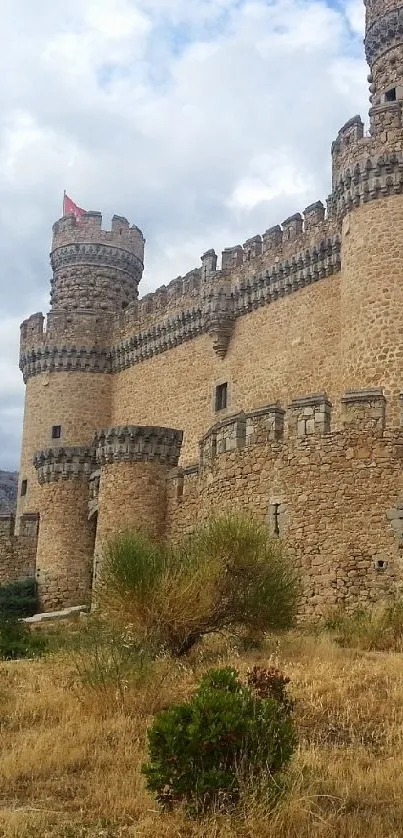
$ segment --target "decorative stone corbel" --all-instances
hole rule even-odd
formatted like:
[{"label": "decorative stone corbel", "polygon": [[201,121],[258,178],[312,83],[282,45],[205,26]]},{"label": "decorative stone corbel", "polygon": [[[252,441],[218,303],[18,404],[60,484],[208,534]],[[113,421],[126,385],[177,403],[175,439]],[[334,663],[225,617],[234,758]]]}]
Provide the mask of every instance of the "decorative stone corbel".
[{"label": "decorative stone corbel", "polygon": [[205,329],[213,340],[213,348],[217,355],[222,359],[225,357],[234,328],[234,315],[232,309],[232,303],[230,295],[222,288],[212,290],[205,298],[204,311]]}]

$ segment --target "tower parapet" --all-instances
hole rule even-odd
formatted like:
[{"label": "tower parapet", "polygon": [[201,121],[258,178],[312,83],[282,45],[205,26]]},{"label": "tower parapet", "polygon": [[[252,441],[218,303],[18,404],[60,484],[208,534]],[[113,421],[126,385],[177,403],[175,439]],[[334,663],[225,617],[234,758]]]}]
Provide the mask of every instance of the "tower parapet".
[{"label": "tower parapet", "polygon": [[332,146],[333,192],[339,218],[362,203],[378,198],[402,193],[403,187],[403,0],[366,0],[366,20],[365,51],[370,70],[368,77],[370,88],[370,131],[368,136],[364,136],[364,126],[360,116],[355,116],[344,125]]},{"label": "tower parapet", "polygon": [[403,6],[400,0],[366,0],[366,26],[365,47],[366,57],[371,69],[369,78],[373,116],[376,120],[376,109],[380,108],[384,112],[390,111],[395,112],[401,117],[401,106],[403,102]]},{"label": "tower parapet", "polygon": [[51,257],[53,276],[51,283],[51,310],[101,310],[114,312],[127,307],[138,295],[138,286],[143,272],[144,250],[145,241],[142,232],[135,226],[130,226],[128,220],[114,214],[111,230],[102,230],[102,215],[98,212],[87,212],[77,220],[73,215],[65,216],[54,224]]}]

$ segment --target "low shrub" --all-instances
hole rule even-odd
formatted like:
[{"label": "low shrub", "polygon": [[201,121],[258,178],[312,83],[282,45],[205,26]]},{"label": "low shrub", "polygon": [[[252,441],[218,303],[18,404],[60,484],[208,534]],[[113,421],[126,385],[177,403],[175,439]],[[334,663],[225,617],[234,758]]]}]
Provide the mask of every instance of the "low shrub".
[{"label": "low shrub", "polygon": [[10,660],[35,657],[42,654],[46,650],[47,644],[46,638],[40,635],[32,634],[26,624],[15,616],[10,616],[0,615],[0,660]]},{"label": "low shrub", "polygon": [[255,665],[248,673],[248,684],[259,698],[265,699],[270,698],[274,699],[286,713],[291,713],[294,707],[294,703],[288,694],[287,689],[290,679],[274,667],[267,669]]},{"label": "low shrub", "polygon": [[[280,702],[275,698],[271,689],[265,691],[271,695],[259,696],[254,689],[241,683],[235,669],[228,668],[209,671],[202,679],[196,693],[190,701],[160,712],[148,732],[150,762],[142,766],[148,789],[154,793],[164,808],[171,808],[175,804],[185,804],[189,812],[201,813],[209,809],[229,809],[239,801],[243,790],[250,790],[252,785],[259,787],[273,785],[273,777],[283,769],[290,759],[296,744],[296,737],[291,712],[291,702],[282,690]],[[272,673],[266,680],[285,689],[286,679]],[[259,681],[264,676],[261,669]]]},{"label": "low shrub", "polygon": [[271,538],[265,526],[243,518],[225,517],[206,524],[176,547],[165,547],[154,544],[138,533],[128,533],[110,542],[106,547],[99,597],[109,610],[114,602],[116,612],[121,613],[148,642],[177,656],[185,655],[203,636],[237,626],[247,630],[255,637],[261,637],[264,632],[289,628],[293,623],[297,609],[299,587],[293,566],[284,552],[280,540]]},{"label": "low shrub", "polygon": [[82,685],[91,692],[99,694],[106,707],[112,695],[114,704],[124,705],[128,685],[139,684],[149,671],[152,654],[138,643],[129,626],[120,631],[98,618],[90,618],[87,625],[81,627],[80,631],[62,639],[61,647],[73,663]]},{"label": "low shrub", "polygon": [[379,603],[368,610],[358,609],[349,614],[343,611],[331,615],[325,622],[325,629],[330,632],[336,643],[342,647],[357,648],[369,651],[388,651],[403,652],[403,599],[397,598],[392,600]]},{"label": "low shrub", "polygon": [[4,584],[0,586],[0,615],[6,616],[25,617],[31,616],[36,613],[37,608],[36,583],[34,577]]}]

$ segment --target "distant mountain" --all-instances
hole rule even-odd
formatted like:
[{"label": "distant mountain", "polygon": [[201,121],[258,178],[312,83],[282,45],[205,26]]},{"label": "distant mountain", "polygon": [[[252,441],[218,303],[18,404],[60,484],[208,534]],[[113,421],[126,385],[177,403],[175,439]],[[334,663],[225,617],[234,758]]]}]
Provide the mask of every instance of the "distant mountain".
[{"label": "distant mountain", "polygon": [[8,472],[0,470],[0,514],[6,514],[14,511],[16,504],[17,498],[18,472]]}]

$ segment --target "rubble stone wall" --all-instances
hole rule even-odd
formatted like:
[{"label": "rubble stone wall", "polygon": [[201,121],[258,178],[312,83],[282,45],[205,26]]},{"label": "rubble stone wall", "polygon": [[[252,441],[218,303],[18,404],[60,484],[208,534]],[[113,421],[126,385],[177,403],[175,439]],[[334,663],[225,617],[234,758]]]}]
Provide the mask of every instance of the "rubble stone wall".
[{"label": "rubble stone wall", "polygon": [[0,515],[0,585],[8,582],[12,582],[31,577],[35,577],[36,559],[36,551],[37,543],[36,532],[32,535],[25,535],[17,538],[14,534],[14,517],[11,515]]},{"label": "rubble stone wall", "polygon": [[[323,397],[316,397],[316,405],[300,399],[289,409],[285,426],[286,436],[279,440],[269,428],[273,407],[247,417],[245,423],[239,416],[226,423],[226,447],[211,446],[208,434],[202,444],[202,461],[200,470],[187,474],[179,469],[170,474],[168,495],[168,534],[174,540],[193,529],[198,522],[224,511],[246,512],[281,535],[302,576],[304,590],[302,612],[311,617],[323,614],[333,607],[365,605],[401,588],[403,584],[403,471],[403,432],[400,428],[383,430],[384,405],[379,394],[352,394],[342,406],[342,430],[324,432],[324,422],[318,417],[326,415],[328,401]],[[256,427],[254,433],[246,434],[246,424]],[[218,438],[222,437],[222,429],[217,428],[211,432]]]}]

